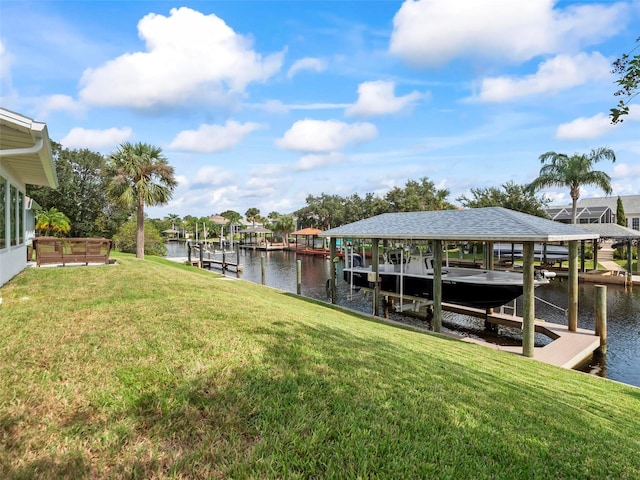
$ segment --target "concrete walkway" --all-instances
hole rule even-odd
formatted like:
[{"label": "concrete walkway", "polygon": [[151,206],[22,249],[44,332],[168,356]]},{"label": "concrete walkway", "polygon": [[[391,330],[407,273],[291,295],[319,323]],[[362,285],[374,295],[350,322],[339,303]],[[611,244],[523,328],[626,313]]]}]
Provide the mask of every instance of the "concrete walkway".
[{"label": "concrete walkway", "polygon": [[[607,246],[605,246],[598,251],[598,263],[604,267],[607,270],[611,271],[613,276],[624,275],[628,272],[625,268],[614,262],[613,257],[614,249]],[[633,275],[632,280],[634,284],[640,284],[640,275]]]}]

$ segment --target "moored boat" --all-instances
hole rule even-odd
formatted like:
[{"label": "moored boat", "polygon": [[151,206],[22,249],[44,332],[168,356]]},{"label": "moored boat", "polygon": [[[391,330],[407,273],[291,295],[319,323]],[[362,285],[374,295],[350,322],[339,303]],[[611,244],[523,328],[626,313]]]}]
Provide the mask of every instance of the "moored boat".
[{"label": "moored boat", "polygon": [[[477,308],[497,308],[510,302],[523,294],[523,276],[521,272],[452,267],[442,266],[442,302]],[[433,300],[433,284],[434,278],[433,255],[401,250],[387,252],[384,263],[380,264],[378,269],[380,290],[394,295],[420,299]],[[363,265],[362,258],[354,253],[349,258],[343,273],[344,280],[355,288],[375,288],[373,269]],[[552,272],[538,271],[534,280],[534,286],[546,285],[554,274]]]}]

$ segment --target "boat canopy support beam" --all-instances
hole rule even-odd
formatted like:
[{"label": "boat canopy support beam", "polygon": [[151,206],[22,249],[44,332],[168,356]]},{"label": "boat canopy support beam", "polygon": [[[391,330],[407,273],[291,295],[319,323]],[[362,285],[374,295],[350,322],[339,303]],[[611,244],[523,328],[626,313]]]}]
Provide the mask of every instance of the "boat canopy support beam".
[{"label": "boat canopy support beam", "polygon": [[434,256],[433,269],[434,273],[433,286],[433,299],[434,315],[432,325],[433,331],[440,333],[442,330],[442,262],[443,258],[442,251],[442,240],[433,240],[433,252]]},{"label": "boat canopy support beam", "polygon": [[523,247],[523,322],[522,326],[523,346],[523,356],[532,358],[534,356],[535,336],[535,313],[534,290],[534,242],[524,242]]}]

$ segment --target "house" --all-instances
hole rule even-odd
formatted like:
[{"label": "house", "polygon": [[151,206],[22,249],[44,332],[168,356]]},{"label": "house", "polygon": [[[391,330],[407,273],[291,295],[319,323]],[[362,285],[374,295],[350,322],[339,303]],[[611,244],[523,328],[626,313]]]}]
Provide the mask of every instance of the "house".
[{"label": "house", "polygon": [[26,267],[27,259],[27,208],[26,185],[42,185],[57,189],[58,181],[46,124],[34,120],[17,113],[0,108],[0,287]]},{"label": "house", "polygon": [[[616,196],[587,198],[578,200],[577,205],[577,223],[616,223],[617,205],[617,198],[621,199],[626,219],[626,227],[640,231],[640,195],[630,195],[626,196]],[[551,207],[547,208],[548,215],[553,220],[564,223],[570,223],[572,206],[565,206]]]}]

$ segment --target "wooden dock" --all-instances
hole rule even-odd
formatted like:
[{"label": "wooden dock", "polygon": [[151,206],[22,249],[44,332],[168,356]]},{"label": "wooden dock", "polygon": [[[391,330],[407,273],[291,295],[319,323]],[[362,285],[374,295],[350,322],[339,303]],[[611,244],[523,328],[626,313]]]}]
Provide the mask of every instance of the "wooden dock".
[{"label": "wooden dock", "polygon": [[206,269],[217,268],[224,270],[232,270],[238,272],[242,271],[243,266],[237,262],[230,262],[225,259],[221,259],[203,258],[202,260],[196,259],[191,259],[190,263],[192,267],[193,266]]},{"label": "wooden dock", "polygon": [[[534,347],[534,359],[549,364],[565,368],[571,369],[577,366],[592,355],[600,346],[600,338],[591,330],[578,328],[575,332],[569,331],[568,326],[536,319],[534,323],[535,332],[545,335],[553,341],[543,347]],[[500,313],[487,314],[485,310],[476,308],[462,306],[443,302],[441,310],[483,319],[489,323],[518,329],[522,329],[523,318],[515,315]],[[522,355],[522,346],[516,345],[499,345],[476,338],[463,337],[452,335],[464,341],[507,352]],[[423,298],[414,297],[404,295],[404,304],[395,306],[397,312],[418,312],[419,308],[433,303]],[[384,296],[399,300],[399,295],[384,292]]]},{"label": "wooden dock", "polygon": [[[575,367],[591,356],[600,345],[600,338],[596,336],[594,331],[579,328],[574,332],[568,330],[568,326],[535,319],[534,324],[535,331],[553,339],[550,343],[541,347],[534,347],[534,359],[549,364],[570,369]],[[487,314],[484,310],[443,303],[442,306],[443,310],[485,319],[489,323],[522,329],[523,318],[513,315],[497,313]],[[490,344],[481,340],[464,338],[464,340],[512,353],[522,354],[522,346],[507,346]]]}]

